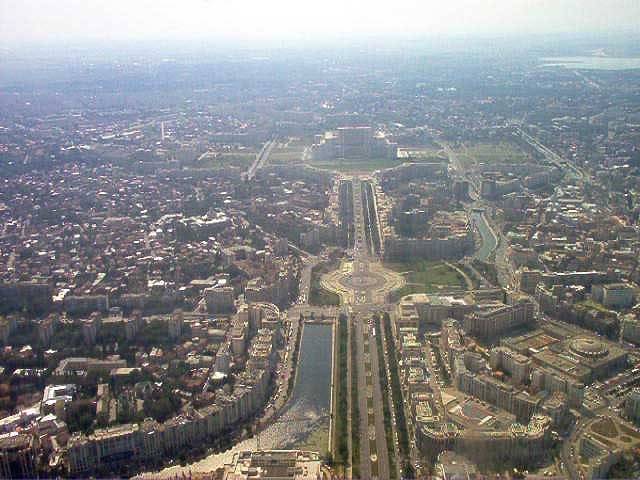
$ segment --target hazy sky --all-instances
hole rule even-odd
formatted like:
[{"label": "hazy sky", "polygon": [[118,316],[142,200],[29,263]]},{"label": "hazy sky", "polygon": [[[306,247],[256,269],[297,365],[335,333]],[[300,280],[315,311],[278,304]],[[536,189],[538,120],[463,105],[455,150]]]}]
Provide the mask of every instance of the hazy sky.
[{"label": "hazy sky", "polygon": [[0,0],[0,47],[25,42],[48,43],[58,41],[98,40],[219,38],[263,40],[292,37],[313,39],[349,34],[396,33],[416,35],[443,34],[581,33],[586,32],[639,31],[640,0],[351,0],[112,0]]}]

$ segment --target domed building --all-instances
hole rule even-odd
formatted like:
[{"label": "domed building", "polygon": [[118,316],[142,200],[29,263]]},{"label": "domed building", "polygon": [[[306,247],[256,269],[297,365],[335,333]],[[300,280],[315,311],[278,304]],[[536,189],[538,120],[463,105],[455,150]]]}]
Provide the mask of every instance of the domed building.
[{"label": "domed building", "polygon": [[595,338],[589,338],[582,337],[569,341],[569,347],[571,351],[585,358],[594,359],[602,358],[608,355],[609,349],[605,343]]},{"label": "domed building", "polygon": [[532,356],[536,364],[556,370],[582,383],[587,384],[595,380],[608,377],[627,366],[627,353],[617,345],[594,335],[583,334],[579,336],[568,338]]}]

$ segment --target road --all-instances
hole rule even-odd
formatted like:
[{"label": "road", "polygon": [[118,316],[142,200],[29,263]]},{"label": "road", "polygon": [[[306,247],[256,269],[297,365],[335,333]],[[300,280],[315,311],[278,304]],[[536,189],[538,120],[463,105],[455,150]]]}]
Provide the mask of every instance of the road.
[{"label": "road", "polygon": [[369,439],[369,427],[367,401],[368,392],[366,379],[364,346],[362,330],[362,325],[356,316],[352,317],[351,329],[352,335],[355,335],[356,341],[357,370],[358,400],[359,405],[360,425],[359,429],[360,433],[360,474],[361,478],[366,479],[372,478],[372,472],[371,451]]},{"label": "road", "polygon": [[383,399],[379,375],[379,361],[372,319],[370,315],[356,315],[352,316],[352,330],[356,340],[356,359],[358,366],[358,397],[360,417],[361,478],[376,478],[385,479],[390,478],[388,451],[382,407]]},{"label": "road", "polygon": [[574,74],[585,82],[585,84],[591,87],[596,90],[601,90],[602,86],[598,83],[583,73],[577,70],[573,70]]},{"label": "road", "polygon": [[563,171],[571,170],[579,179],[584,179],[588,176],[571,162],[563,158],[544,145],[536,138],[526,132],[519,127],[516,127],[516,130],[524,140],[546,157],[545,158]]},{"label": "road", "polygon": [[366,241],[364,210],[362,199],[362,182],[358,181],[353,181],[353,188],[354,220],[355,226],[354,258],[353,273],[354,298],[356,304],[366,304],[371,302],[370,292],[366,287],[366,280],[369,269],[370,254],[370,246]]},{"label": "road", "polygon": [[361,189],[363,201],[362,205],[364,220],[364,227],[365,239],[369,253],[375,257],[382,257],[382,251],[381,232],[378,219],[376,202],[374,188],[370,181],[361,182]]},{"label": "road", "polygon": [[[390,359],[385,336],[384,318],[381,318],[380,325],[381,331],[375,333],[381,335],[381,342],[383,346],[383,356],[382,361],[384,361],[388,382],[388,398],[384,401],[388,401],[392,419],[392,435],[394,443],[394,449],[396,462],[397,478],[401,478],[402,465],[403,459],[401,456],[399,448],[399,439],[397,427],[397,419],[393,399],[391,375],[390,368]],[[408,412],[405,412],[405,418],[411,418],[408,414]],[[402,405],[406,405],[402,398],[401,400]],[[382,359],[378,358],[378,362]]]},{"label": "road", "polygon": [[579,420],[574,424],[572,425],[569,434],[562,444],[561,452],[562,464],[564,468],[563,474],[568,474],[569,478],[574,479],[580,478],[580,475],[573,460],[575,453],[574,447],[576,440],[583,425],[581,425],[581,420]]},{"label": "road", "polygon": [[[373,314],[392,311],[395,305],[386,303],[387,293],[403,286],[404,280],[400,275],[384,268],[380,260],[382,249],[377,247],[374,236],[379,236],[380,229],[374,188],[368,189],[367,181],[357,177],[352,180],[351,196],[340,201],[350,201],[353,208],[354,237],[353,262],[344,262],[338,270],[324,275],[321,283],[323,287],[340,295],[344,312],[348,315],[351,335],[354,340],[353,360],[357,368],[356,386],[359,410],[360,478],[374,478],[385,479],[398,476],[397,468],[401,461],[398,451],[396,420],[390,390],[388,398],[384,397],[380,382],[380,367],[387,369],[386,354],[383,341],[382,357],[377,347],[376,335],[382,340],[381,332],[375,332]],[[391,441],[388,445],[385,427],[385,401],[391,413]],[[398,459],[395,472],[390,470],[390,454]],[[349,394],[350,404],[354,397]],[[354,373],[350,366],[349,375]]]},{"label": "road", "polygon": [[382,309],[382,305],[373,305],[371,288],[368,282],[370,263],[378,261],[370,245],[367,241],[364,210],[362,199],[362,182],[356,179],[353,183],[353,206],[355,230],[353,280],[355,311],[351,318],[352,322],[352,331],[355,335],[358,370],[358,398],[360,409],[360,420],[361,478],[389,478],[389,459],[385,433],[378,363],[378,355],[372,328],[371,312]]},{"label": "road", "polygon": [[252,180],[255,176],[257,170],[263,166],[267,160],[270,154],[276,143],[276,139],[266,142],[261,151],[257,155],[255,160],[247,172],[246,175],[247,180]]},{"label": "road", "polygon": [[457,174],[469,182],[471,188],[470,189],[469,194],[472,200],[478,200],[480,191],[481,191],[478,179],[472,176],[470,172],[464,169],[456,151],[450,147],[450,145],[439,140],[438,143],[446,153],[450,161],[451,165]]}]

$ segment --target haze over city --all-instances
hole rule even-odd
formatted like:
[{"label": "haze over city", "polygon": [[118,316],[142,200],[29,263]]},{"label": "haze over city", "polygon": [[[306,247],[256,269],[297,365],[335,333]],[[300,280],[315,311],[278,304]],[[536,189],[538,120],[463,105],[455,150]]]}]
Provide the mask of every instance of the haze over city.
[{"label": "haze over city", "polygon": [[165,1],[139,0],[134,2],[119,0],[106,2],[71,0],[26,0],[19,2],[2,1],[0,5],[0,40],[5,44],[52,42],[147,40],[231,40],[247,43],[267,40],[275,42],[293,39],[308,41],[324,41],[333,37],[341,37],[390,35],[431,37],[440,35],[489,36],[540,34],[638,33],[639,3],[633,0],[612,0],[604,2],[595,0],[454,0],[450,1],[428,0],[401,0],[390,2],[378,0],[326,1],[317,5],[292,0],[250,1],[187,0],[179,3]]},{"label": "haze over city", "polygon": [[640,478],[640,26],[639,2],[576,0],[327,1],[314,5],[291,1],[26,1],[0,3],[0,478],[102,478],[248,480],[559,478],[565,479]]}]

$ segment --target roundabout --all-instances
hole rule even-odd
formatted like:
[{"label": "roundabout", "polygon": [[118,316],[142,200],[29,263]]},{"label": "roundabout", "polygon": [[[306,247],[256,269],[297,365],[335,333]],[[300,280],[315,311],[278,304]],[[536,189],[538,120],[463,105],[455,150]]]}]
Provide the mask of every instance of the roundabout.
[{"label": "roundabout", "polygon": [[384,276],[371,272],[367,275],[357,275],[351,272],[349,274],[344,276],[338,280],[341,285],[346,288],[355,289],[353,290],[376,288],[384,285],[385,281]]},{"label": "roundabout", "polygon": [[399,274],[385,268],[378,262],[354,261],[356,262],[342,262],[340,268],[323,276],[320,283],[323,288],[339,295],[343,304],[385,303],[387,294],[404,286],[404,278]]}]

